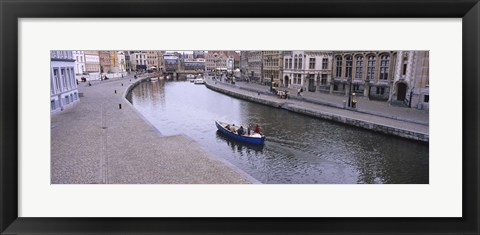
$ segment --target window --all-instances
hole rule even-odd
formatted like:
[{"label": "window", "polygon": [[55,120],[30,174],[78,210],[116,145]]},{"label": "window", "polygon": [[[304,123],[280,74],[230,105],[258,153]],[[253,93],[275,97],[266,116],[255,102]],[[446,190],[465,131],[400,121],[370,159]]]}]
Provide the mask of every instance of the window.
[{"label": "window", "polygon": [[299,67],[299,69],[303,68],[303,65],[301,56],[300,54],[299,63],[298,69]]},{"label": "window", "polygon": [[297,84],[301,84],[301,74],[294,74],[294,83]]},{"label": "window", "polygon": [[385,88],[383,87],[377,87],[376,92],[377,95],[384,95],[385,91]]},{"label": "window", "polygon": [[54,71],[54,78],[55,88],[57,93],[60,92],[60,80],[59,76],[58,71],[57,69],[52,70]]},{"label": "window", "polygon": [[375,75],[375,65],[376,59],[374,55],[368,57],[367,74],[367,79],[369,80],[373,80]]},{"label": "window", "polygon": [[290,58],[289,61],[289,68],[292,69],[292,60],[294,59]]},{"label": "window", "polygon": [[310,58],[309,61],[309,69],[315,69],[315,58]]},{"label": "window", "polygon": [[298,60],[296,55],[294,61],[294,69],[297,69],[298,67],[297,62],[298,64]]},{"label": "window", "polygon": [[424,101],[425,103],[429,103],[429,95],[424,95]]},{"label": "window", "polygon": [[67,84],[65,73],[65,69],[61,69],[61,78],[63,83],[62,84],[62,91],[67,89],[64,88],[66,88]]},{"label": "window", "polygon": [[285,68],[288,68],[288,63],[289,59],[285,59]]},{"label": "window", "polygon": [[346,59],[346,76],[347,78],[351,78],[352,76],[352,65],[353,63],[352,58],[351,56],[347,56]]},{"label": "window", "polygon": [[388,73],[390,61],[389,59],[389,55],[383,55],[381,56],[380,67],[380,79],[383,80],[387,80],[388,78]]},{"label": "window", "polygon": [[327,83],[327,74],[322,74],[321,77],[321,85],[326,85]]},{"label": "window", "polygon": [[322,61],[322,69],[327,69],[328,67],[328,58],[323,58]]},{"label": "window", "polygon": [[336,77],[338,78],[342,76],[342,59],[339,55],[337,58],[336,56]]},{"label": "window", "polygon": [[357,56],[356,59],[356,64],[355,79],[362,79],[363,73],[363,67],[364,65],[363,56]]},{"label": "window", "polygon": [[407,51],[404,55],[403,59],[402,74],[402,75],[406,75],[407,69],[408,56],[408,52]]}]

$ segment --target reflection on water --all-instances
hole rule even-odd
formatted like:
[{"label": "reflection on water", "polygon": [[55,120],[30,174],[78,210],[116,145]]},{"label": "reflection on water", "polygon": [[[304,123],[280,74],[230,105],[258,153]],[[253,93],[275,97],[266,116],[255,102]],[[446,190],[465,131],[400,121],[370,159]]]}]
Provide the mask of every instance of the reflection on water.
[{"label": "reflection on water", "polygon": [[[186,134],[215,155],[224,158],[263,183],[429,183],[429,151],[428,144],[420,143],[309,117],[284,110],[240,100],[209,90],[203,85],[195,85],[189,82],[166,82],[162,80],[142,83],[132,90],[131,100],[134,106],[164,135]],[[220,120],[233,123],[247,125],[253,129],[255,124],[259,124],[267,138],[264,146],[256,146],[237,142],[217,132],[214,120]]]},{"label": "reflection on water", "polygon": [[222,141],[226,143],[227,145],[231,147],[232,151],[236,151],[241,152],[246,151],[246,153],[250,153],[248,152],[253,151],[260,153],[263,152],[264,145],[259,145],[246,143],[229,138],[229,137],[218,130],[217,131],[217,139]]}]

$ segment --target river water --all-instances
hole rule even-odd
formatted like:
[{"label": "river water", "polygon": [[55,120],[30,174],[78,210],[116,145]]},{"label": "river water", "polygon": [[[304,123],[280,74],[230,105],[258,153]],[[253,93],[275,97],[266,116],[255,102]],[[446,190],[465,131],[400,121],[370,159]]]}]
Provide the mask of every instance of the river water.
[{"label": "river water", "polygon": [[[263,183],[302,184],[352,184],[363,183],[408,184],[429,184],[429,149],[428,144],[417,142],[340,124],[234,98],[211,90],[202,85],[195,85],[187,81],[179,81],[169,82],[162,80],[142,83],[133,89],[129,97],[134,107],[164,135],[185,134],[218,157],[223,158]],[[248,125],[252,128],[258,123],[267,138],[263,147],[236,142],[218,132],[215,126],[214,120],[220,120],[232,123]]]}]

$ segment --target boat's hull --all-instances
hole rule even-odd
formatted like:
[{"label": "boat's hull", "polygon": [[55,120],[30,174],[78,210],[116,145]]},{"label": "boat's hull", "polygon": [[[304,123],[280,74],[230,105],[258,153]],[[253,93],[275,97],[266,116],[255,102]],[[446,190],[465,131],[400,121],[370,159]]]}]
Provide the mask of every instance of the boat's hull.
[{"label": "boat's hull", "polygon": [[194,84],[199,84],[200,85],[205,83],[206,82],[202,79],[195,79],[194,82]]},{"label": "boat's hull", "polygon": [[236,140],[241,141],[246,143],[255,144],[264,144],[265,138],[264,136],[260,137],[256,137],[242,136],[234,133],[228,130],[223,126],[216,121],[215,123],[217,127],[218,130],[224,134]]}]

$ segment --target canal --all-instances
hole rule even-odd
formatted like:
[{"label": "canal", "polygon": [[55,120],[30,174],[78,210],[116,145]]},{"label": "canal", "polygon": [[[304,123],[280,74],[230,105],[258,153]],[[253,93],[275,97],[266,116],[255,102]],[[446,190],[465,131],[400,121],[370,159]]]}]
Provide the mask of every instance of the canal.
[{"label": "canal", "polygon": [[[141,83],[133,89],[128,98],[136,109],[158,129],[162,135],[172,135],[183,134],[188,136],[212,153],[226,160],[263,183],[278,184],[351,184],[365,183],[394,184],[429,184],[429,148],[427,144],[404,139],[310,117],[284,110],[233,98],[211,90],[202,85],[195,85],[187,81],[179,81],[169,82],[161,80]],[[258,123],[267,137],[264,147],[236,142],[218,132],[214,124],[215,120],[248,125],[252,128]]]}]

